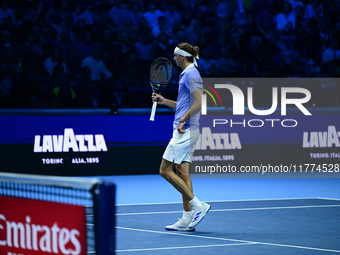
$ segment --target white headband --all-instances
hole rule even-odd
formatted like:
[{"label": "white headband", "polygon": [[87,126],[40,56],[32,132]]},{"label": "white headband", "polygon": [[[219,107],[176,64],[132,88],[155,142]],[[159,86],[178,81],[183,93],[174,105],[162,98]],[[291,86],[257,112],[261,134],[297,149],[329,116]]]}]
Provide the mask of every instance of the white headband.
[{"label": "white headband", "polygon": [[197,57],[199,56],[195,57],[191,54],[177,47],[176,47],[174,51],[174,53],[178,54],[179,55],[189,57],[193,57],[193,62],[196,67],[198,67],[197,59],[198,61],[199,57]]}]

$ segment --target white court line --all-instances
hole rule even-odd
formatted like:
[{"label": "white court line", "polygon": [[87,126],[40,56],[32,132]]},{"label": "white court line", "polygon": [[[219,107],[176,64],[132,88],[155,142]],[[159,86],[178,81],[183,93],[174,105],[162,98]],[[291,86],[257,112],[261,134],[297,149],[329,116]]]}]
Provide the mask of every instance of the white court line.
[{"label": "white court line", "polygon": [[[280,244],[270,243],[261,242],[249,241],[233,239],[221,238],[204,236],[192,235],[184,234],[169,232],[155,231],[151,230],[139,229],[120,227],[116,227],[116,228],[126,230],[138,231],[142,232],[157,233],[162,234],[175,235],[191,237],[202,238],[218,240],[231,241],[238,242],[242,242],[242,244],[256,244],[274,246],[302,249],[311,250],[322,251],[340,253],[340,250],[335,250],[318,248],[301,246],[293,245]],[[155,249],[153,248],[152,248],[150,249]],[[122,250],[120,251],[125,251],[123,250]]]},{"label": "white court line", "polygon": [[340,199],[332,198],[327,198],[319,197],[316,199],[327,200],[336,201],[340,201]]},{"label": "white court line", "polygon": [[237,243],[233,244],[225,244],[209,245],[191,246],[172,247],[170,247],[155,248],[137,249],[119,250],[115,250],[115,252],[123,252],[140,251],[148,251],[163,250],[180,249],[197,248],[217,247],[230,246],[237,246],[244,245],[257,244],[255,243]]},{"label": "white court line", "polygon": [[256,242],[247,241],[232,239],[223,238],[206,236],[196,235],[191,235],[179,233],[175,231],[167,232],[158,231],[150,230],[139,229],[123,227],[116,226],[116,228],[120,229],[137,231],[144,232],[154,233],[161,234],[172,235],[185,236],[197,238],[210,239],[214,240],[227,241],[238,242],[255,244]]},{"label": "white court line", "polygon": [[[273,207],[253,208],[247,208],[227,209],[214,209],[216,210],[211,209],[210,212],[218,212],[237,211],[243,211],[262,210],[266,210],[285,209],[293,209],[312,208],[316,208],[335,207],[340,207],[340,205],[315,205],[313,206],[297,206],[277,207]],[[184,211],[169,211],[165,212],[150,212],[130,213],[122,213],[116,214],[116,216],[120,216],[139,215],[143,215],[162,214],[168,214],[177,213],[181,213]]]},{"label": "white court line", "polygon": [[[306,197],[303,197],[299,198],[282,198],[264,199],[253,199],[235,200],[223,200],[207,201],[203,201],[208,203],[223,202],[245,202],[268,201],[272,201],[291,200],[299,200],[318,199],[323,199],[325,198]],[[145,203],[127,204],[116,204],[116,206],[131,206],[150,205],[158,205],[177,204],[182,204],[182,202],[162,202],[160,203]]]}]

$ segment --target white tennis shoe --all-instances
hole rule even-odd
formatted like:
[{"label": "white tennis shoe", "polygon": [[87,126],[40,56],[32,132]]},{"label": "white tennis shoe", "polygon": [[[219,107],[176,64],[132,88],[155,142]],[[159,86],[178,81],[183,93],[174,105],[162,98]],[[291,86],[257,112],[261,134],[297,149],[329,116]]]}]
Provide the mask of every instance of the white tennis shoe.
[{"label": "white tennis shoe", "polygon": [[194,208],[194,212],[192,220],[188,227],[190,229],[195,229],[195,226],[201,222],[201,221],[204,217],[209,211],[211,207],[209,204],[202,202],[202,209],[201,207],[198,211],[197,209],[195,210]]},{"label": "white tennis shoe", "polygon": [[189,223],[185,222],[183,219],[179,219],[175,224],[171,225],[165,227],[166,230],[171,231],[193,231],[196,229],[194,228],[189,228]]}]

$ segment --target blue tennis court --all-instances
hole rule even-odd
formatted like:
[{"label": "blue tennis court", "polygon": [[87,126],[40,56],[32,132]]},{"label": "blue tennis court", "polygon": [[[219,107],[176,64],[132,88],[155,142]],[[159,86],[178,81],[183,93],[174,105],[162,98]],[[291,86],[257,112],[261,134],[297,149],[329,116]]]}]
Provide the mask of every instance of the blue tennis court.
[{"label": "blue tennis court", "polygon": [[[201,201],[209,202],[211,210],[193,232],[180,232],[166,231],[164,226],[174,224],[182,215],[181,195],[159,175],[99,176],[86,180],[82,178],[65,178],[3,174],[0,188],[2,196],[1,209],[2,230],[6,220],[7,232],[14,228],[8,226],[7,222],[17,227],[15,219],[20,220],[25,217],[27,222],[34,218],[34,224],[45,224],[50,227],[57,222],[62,226],[69,224],[71,230],[76,219],[84,218],[75,227],[87,236],[82,245],[87,247],[87,254],[167,254],[262,254],[321,254],[340,253],[339,235],[340,231],[340,178],[327,178],[328,175],[315,175],[304,171],[303,175],[290,174],[284,178],[277,178],[281,175],[215,174],[210,175],[192,174],[194,193]],[[1,251],[8,250],[7,254],[17,254],[9,241],[8,247],[1,246]],[[69,208],[56,213],[59,201]],[[28,207],[28,201],[22,198],[28,198],[36,203]],[[25,249],[21,241],[14,247]],[[86,206],[86,211],[82,206],[73,208],[74,203]],[[53,205],[54,211],[44,212]],[[23,207],[18,201],[25,201]],[[63,222],[67,217],[71,222]],[[67,210],[67,216],[63,214]]]},{"label": "blue tennis court", "polygon": [[211,204],[212,208],[205,218],[196,228],[196,232],[169,232],[164,229],[165,225],[173,224],[182,214],[181,196],[175,189],[158,175],[139,175],[135,176],[120,176],[102,177],[115,183],[117,187],[116,224],[116,252],[126,254],[187,254],[191,253],[226,254],[325,254],[340,253],[340,182],[339,178],[226,178],[227,176],[215,176],[193,175],[194,192],[198,198]]}]

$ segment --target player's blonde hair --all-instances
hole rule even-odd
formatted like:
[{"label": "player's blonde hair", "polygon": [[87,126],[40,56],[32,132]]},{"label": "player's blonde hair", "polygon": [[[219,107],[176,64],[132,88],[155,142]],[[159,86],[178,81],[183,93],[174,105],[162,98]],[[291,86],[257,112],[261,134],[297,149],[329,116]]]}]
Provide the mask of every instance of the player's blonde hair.
[{"label": "player's blonde hair", "polygon": [[[196,58],[199,57],[199,47],[197,46],[192,46],[191,44],[184,42],[177,45],[178,48],[187,52],[191,54]],[[193,61],[193,57],[186,57],[188,61],[188,62],[192,63]]]}]

